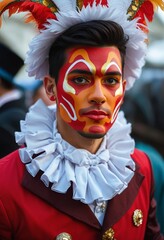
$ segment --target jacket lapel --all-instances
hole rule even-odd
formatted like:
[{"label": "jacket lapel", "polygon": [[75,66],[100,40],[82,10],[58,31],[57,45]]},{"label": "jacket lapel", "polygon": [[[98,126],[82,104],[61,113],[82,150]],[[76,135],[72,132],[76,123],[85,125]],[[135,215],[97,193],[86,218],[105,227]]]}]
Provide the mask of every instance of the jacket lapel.
[{"label": "jacket lapel", "polygon": [[[62,212],[95,228],[102,229],[100,224],[88,205],[82,203],[82,202],[72,199],[72,187],[64,194],[58,193],[53,191],[49,188],[46,187],[40,179],[42,172],[40,171],[35,178],[30,175],[25,168],[24,178],[23,176],[22,186],[24,187],[35,195],[39,197],[52,206]],[[104,232],[115,224],[126,212],[129,209],[137,195],[138,192],[144,178],[144,177],[139,171],[139,167],[136,163],[136,170],[134,175],[128,186],[121,194],[116,196],[112,199],[108,201],[106,212],[104,219],[103,226],[103,232]],[[117,207],[121,205],[121,208]]]},{"label": "jacket lapel", "polygon": [[[136,197],[140,187],[144,179],[144,177],[139,171],[139,167],[136,163],[136,170],[134,175],[132,179],[128,185],[128,189],[127,187],[121,194],[116,196],[112,199],[108,201],[108,204],[104,220],[103,225],[103,232],[104,232],[114,225],[128,210],[130,208]],[[122,207],[117,207],[120,206]]]},{"label": "jacket lapel", "polygon": [[101,227],[97,219],[93,213],[88,205],[82,203],[82,202],[75,200],[72,199],[72,191],[71,187],[65,194],[58,193],[53,191],[49,188],[46,187],[40,179],[40,177],[42,174],[42,172],[39,172],[35,178],[30,175],[25,168],[24,178],[23,176],[22,186],[24,187],[35,195],[36,195],[49,204],[60,211],[85,223],[95,228],[100,229]]}]

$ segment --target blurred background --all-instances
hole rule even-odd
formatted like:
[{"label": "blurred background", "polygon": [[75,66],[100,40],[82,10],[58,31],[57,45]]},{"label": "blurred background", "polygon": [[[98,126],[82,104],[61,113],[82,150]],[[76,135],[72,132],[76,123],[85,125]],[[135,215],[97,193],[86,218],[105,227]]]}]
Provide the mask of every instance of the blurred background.
[{"label": "blurred background", "polygon": [[[20,58],[24,60],[27,52],[29,43],[31,40],[38,32],[37,28],[34,23],[25,23],[25,14],[21,13],[13,15],[9,18],[7,12],[5,12],[2,17],[2,25],[0,29],[0,43],[4,44],[6,46],[19,56]],[[27,106],[28,107],[32,104],[41,96],[43,96],[43,97],[47,104],[51,104],[48,100],[45,95],[43,86],[42,85],[42,81],[38,79],[38,80],[28,76],[25,65],[23,65],[14,77],[14,82],[20,86],[25,92],[26,98],[25,98]]]}]

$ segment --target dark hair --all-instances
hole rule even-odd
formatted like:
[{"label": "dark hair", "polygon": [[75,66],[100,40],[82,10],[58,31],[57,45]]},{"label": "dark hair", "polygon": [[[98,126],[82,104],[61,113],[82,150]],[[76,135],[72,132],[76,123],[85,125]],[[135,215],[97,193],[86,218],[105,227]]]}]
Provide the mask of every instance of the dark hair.
[{"label": "dark hair", "polygon": [[124,34],[122,27],[118,24],[112,21],[96,20],[77,24],[71,27],[65,31],[57,38],[53,44],[50,49],[49,56],[49,72],[52,77],[54,77],[57,83],[58,77],[58,73],[65,61],[65,51],[71,47],[86,46],[116,46],[119,50],[121,55],[122,61],[122,65],[124,68],[124,60],[126,52],[126,44],[128,40],[128,36]]}]

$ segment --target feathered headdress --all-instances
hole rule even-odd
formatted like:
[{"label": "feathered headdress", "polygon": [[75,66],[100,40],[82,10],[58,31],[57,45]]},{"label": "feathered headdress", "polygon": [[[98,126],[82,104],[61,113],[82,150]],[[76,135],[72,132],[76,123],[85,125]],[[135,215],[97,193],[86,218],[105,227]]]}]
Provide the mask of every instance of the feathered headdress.
[{"label": "feathered headdress", "polygon": [[136,79],[140,76],[141,70],[144,62],[146,51],[146,42],[148,29],[147,26],[147,21],[152,21],[155,9],[159,6],[164,10],[164,0],[23,0],[2,0],[0,3],[0,19],[4,11],[9,10],[9,16],[15,13],[24,12],[28,12],[26,22],[35,21],[39,30],[39,34],[33,38],[29,46],[29,50],[25,62],[27,65],[27,69],[29,76],[34,76],[38,79],[42,79],[45,75],[49,73],[48,56],[50,47],[57,37],[64,31],[70,27],[81,22],[84,22],[94,20],[111,20],[121,25],[125,33],[130,37],[126,47],[126,55],[124,71],[124,76],[127,81],[127,90],[131,87]]}]

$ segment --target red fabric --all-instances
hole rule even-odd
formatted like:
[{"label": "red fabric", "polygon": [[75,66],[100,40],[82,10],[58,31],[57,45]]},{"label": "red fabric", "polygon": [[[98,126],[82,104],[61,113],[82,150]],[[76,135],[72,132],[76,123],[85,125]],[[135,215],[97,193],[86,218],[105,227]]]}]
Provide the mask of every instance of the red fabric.
[{"label": "red fabric", "polygon": [[[64,232],[71,234],[73,240],[78,240],[82,238],[86,240],[100,240],[104,230],[104,226],[100,227],[94,227],[89,224],[85,223],[70,216],[54,208],[50,205],[21,186],[22,178],[24,174],[24,167],[19,158],[18,151],[15,152],[0,160],[0,240],[10,240],[8,239],[16,240],[51,240],[56,239],[56,237],[59,233]],[[143,154],[137,152],[133,155],[136,155],[141,167],[140,172],[146,176],[139,189],[137,196],[128,210],[112,227],[115,232],[115,238],[118,240],[140,240],[144,239],[145,229],[148,213],[150,210],[150,203],[149,198],[151,187],[151,178],[152,178],[150,165],[147,157]],[[144,223],[139,227],[134,227],[132,220],[132,213],[137,208],[142,210],[144,215]],[[150,227],[146,230],[151,232],[152,237],[146,239],[162,239],[159,235],[158,228],[151,228],[151,223],[154,219],[154,214],[152,210],[152,215],[150,219]],[[117,208],[123,209],[126,202],[118,205],[115,201]],[[106,222],[115,216],[106,216]],[[110,201],[109,203],[109,210],[110,208]]]},{"label": "red fabric", "polygon": [[[151,184],[152,173],[151,168],[151,167],[148,160],[147,162],[146,156],[142,152],[136,151],[133,157],[137,163],[141,166],[141,173],[147,178],[142,182],[142,186],[139,190],[137,196],[134,201],[132,205],[128,211],[126,213],[113,227],[114,230],[116,234],[115,233],[115,238],[117,239],[121,239],[123,240],[122,236],[128,236],[124,239],[135,240],[146,240],[145,236],[147,225],[147,221],[150,203],[150,194],[152,185]],[[133,214],[136,209],[138,209],[142,211],[143,215],[143,224],[138,227],[134,226],[133,217],[132,219]],[[154,239],[158,239],[152,236],[151,240]],[[120,229],[120,225],[121,227],[121,232]]]},{"label": "red fabric", "polygon": [[[108,1],[106,0],[96,0],[96,3],[97,5],[100,4],[103,6],[108,6]],[[83,0],[83,4],[84,6],[91,5],[92,6],[94,2],[94,0]]]}]

